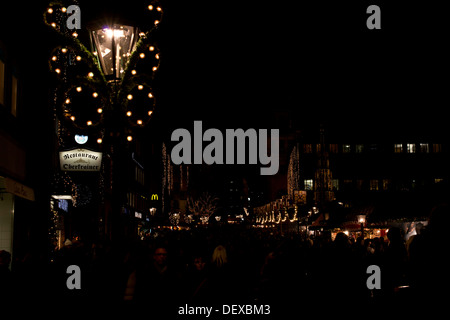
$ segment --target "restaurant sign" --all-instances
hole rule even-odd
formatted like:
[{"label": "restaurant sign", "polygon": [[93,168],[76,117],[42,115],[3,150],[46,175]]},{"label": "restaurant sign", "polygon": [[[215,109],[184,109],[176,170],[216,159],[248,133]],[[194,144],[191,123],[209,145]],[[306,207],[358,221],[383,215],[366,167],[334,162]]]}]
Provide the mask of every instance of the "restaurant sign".
[{"label": "restaurant sign", "polygon": [[73,150],[63,151],[59,152],[60,164],[61,171],[99,171],[101,167],[102,153],[93,151],[86,149],[82,149],[78,148]]}]

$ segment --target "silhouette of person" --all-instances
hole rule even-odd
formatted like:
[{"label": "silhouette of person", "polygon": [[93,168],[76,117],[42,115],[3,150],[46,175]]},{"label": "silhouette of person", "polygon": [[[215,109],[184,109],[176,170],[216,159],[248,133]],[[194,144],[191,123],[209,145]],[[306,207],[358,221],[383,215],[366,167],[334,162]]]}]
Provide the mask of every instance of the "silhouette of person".
[{"label": "silhouette of person", "polygon": [[137,268],[129,277],[125,295],[125,300],[131,300],[140,306],[145,306],[148,313],[156,315],[161,315],[173,312],[172,308],[177,305],[179,297],[178,285],[180,278],[176,272],[174,272],[168,262],[168,251],[165,246],[158,246],[154,250],[150,260],[142,266]]}]

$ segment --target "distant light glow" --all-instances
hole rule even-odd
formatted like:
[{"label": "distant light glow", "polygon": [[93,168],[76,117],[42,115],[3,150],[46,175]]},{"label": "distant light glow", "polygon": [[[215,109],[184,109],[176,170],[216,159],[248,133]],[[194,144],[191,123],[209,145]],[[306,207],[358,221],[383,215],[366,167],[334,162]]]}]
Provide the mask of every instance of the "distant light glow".
[{"label": "distant light glow", "polygon": [[84,135],[77,135],[79,134],[75,135],[75,141],[79,144],[85,144],[88,140],[88,136]]}]

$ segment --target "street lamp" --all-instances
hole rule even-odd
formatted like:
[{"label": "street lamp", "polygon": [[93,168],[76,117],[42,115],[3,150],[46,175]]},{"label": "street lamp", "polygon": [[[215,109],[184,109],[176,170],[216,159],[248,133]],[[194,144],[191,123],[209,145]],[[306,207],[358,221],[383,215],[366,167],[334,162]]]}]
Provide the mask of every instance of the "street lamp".
[{"label": "street lamp", "polygon": [[121,79],[132,52],[134,51],[138,37],[138,31],[136,27],[124,25],[114,24],[114,25],[94,30],[91,30],[90,34],[94,52],[99,62],[103,72],[106,77],[115,80]]},{"label": "street lamp", "polygon": [[[89,140],[83,143],[93,144],[104,153],[102,170],[103,176],[99,177],[99,187],[104,189],[101,204],[104,210],[104,233],[110,235],[114,233],[111,228],[120,229],[119,217],[129,190],[129,186],[125,169],[130,158],[127,154],[139,137],[132,134],[134,127],[139,130],[149,122],[154,110],[155,101],[152,90],[153,81],[160,64],[160,54],[156,44],[154,35],[161,20],[163,12],[158,0],[149,0],[150,5],[144,7],[149,16],[139,24],[142,29],[118,22],[112,23],[107,26],[94,22],[88,27],[92,51],[88,50],[78,38],[78,33],[68,27],[69,10],[59,3],[51,2],[44,15],[44,22],[64,39],[63,44],[56,47],[52,52],[49,65],[59,83],[55,88],[53,104],[58,131],[57,137],[60,148],[65,148],[66,139],[73,140],[73,133],[86,136],[90,135]],[[79,137],[77,143],[82,143],[84,138]]]},{"label": "street lamp", "polygon": [[360,223],[361,227],[361,235],[364,239],[364,225],[366,221],[366,215],[362,214],[357,216],[358,222]]}]

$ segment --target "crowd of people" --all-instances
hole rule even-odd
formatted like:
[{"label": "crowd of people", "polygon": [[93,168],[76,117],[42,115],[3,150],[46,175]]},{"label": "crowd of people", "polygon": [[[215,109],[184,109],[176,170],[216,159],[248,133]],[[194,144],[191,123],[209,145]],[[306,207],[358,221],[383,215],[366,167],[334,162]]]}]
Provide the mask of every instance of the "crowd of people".
[{"label": "crowd of people", "polygon": [[[333,241],[328,233],[312,238],[299,234],[281,234],[275,229],[246,228],[237,226],[227,226],[176,231],[157,229],[149,240],[125,243],[97,243],[90,245],[78,241],[67,242],[48,265],[23,265],[12,272],[7,269],[10,257],[5,251],[0,253],[0,280],[3,299],[40,299],[53,305],[68,304],[83,306],[145,311],[148,315],[160,313],[176,315],[179,307],[187,304],[195,306],[233,304],[270,305],[272,312],[294,312],[308,314],[312,312],[322,312],[329,307],[334,312],[350,306],[363,306],[368,310],[382,306],[407,306],[438,301],[446,290],[446,238],[445,231],[450,214],[448,206],[442,206],[433,211],[428,225],[406,245],[401,229],[391,228],[385,237],[370,239],[348,237],[345,233],[338,233]],[[78,265],[81,271],[81,290],[68,290],[66,283],[68,276],[67,269],[68,265]],[[368,289],[367,282],[369,275],[366,268],[371,265],[378,265],[381,270],[381,289]]]}]

